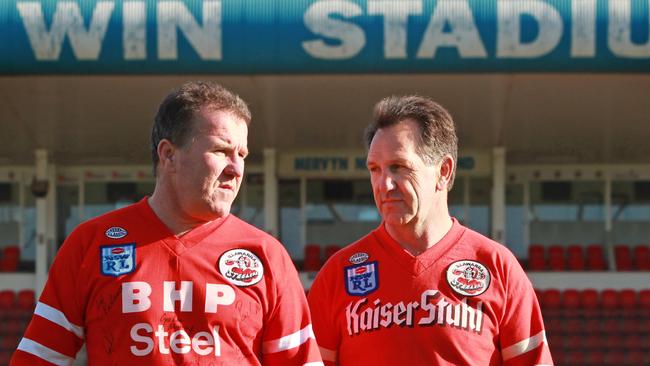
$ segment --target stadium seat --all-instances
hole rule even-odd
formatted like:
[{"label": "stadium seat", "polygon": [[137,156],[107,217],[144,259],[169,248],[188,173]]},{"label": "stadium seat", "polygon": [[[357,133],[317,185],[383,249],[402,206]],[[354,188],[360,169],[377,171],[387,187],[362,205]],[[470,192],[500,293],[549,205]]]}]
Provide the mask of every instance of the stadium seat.
[{"label": "stadium seat", "polygon": [[565,338],[567,339],[566,340],[565,347],[570,350],[581,349],[583,348],[583,336],[579,334],[572,334]]},{"label": "stadium seat", "polygon": [[581,333],[583,330],[584,325],[582,319],[581,319],[577,317],[566,317],[568,318],[564,318],[563,325],[563,329],[564,333],[568,334]]},{"label": "stadium seat", "polygon": [[17,271],[20,258],[20,248],[17,246],[8,246],[3,248],[2,257],[1,270],[5,272],[13,272]]},{"label": "stadium seat", "polygon": [[581,306],[580,301],[580,292],[575,289],[565,289],[562,294],[562,309],[565,316],[573,316],[577,315],[580,311]]},{"label": "stadium seat", "polygon": [[603,360],[605,365],[614,365],[619,366],[624,364],[626,358],[624,352],[619,350],[611,350],[607,352],[606,352]]},{"label": "stadium seat", "polygon": [[623,312],[623,316],[634,316],[638,307],[637,295],[637,291],[632,289],[623,289],[619,291],[620,306]]},{"label": "stadium seat", "polygon": [[585,363],[584,353],[581,351],[571,351],[565,353],[564,363],[562,364],[571,365],[584,365]]},{"label": "stadium seat", "polygon": [[562,305],[562,293],[557,289],[553,288],[549,288],[542,292],[542,299],[541,304],[543,312],[548,310],[553,311],[559,310]]},{"label": "stadium seat", "polygon": [[597,290],[593,289],[584,289],[580,291],[580,306],[582,310],[584,316],[591,317],[599,315],[600,304],[599,299],[599,294]]},{"label": "stadium seat", "polygon": [[632,257],[630,247],[624,244],[620,244],[615,246],[615,253],[616,271],[632,271],[633,267]]},{"label": "stadium seat", "polygon": [[644,289],[640,291],[639,290],[638,298],[639,310],[642,315],[646,317],[650,317],[650,289]]},{"label": "stadium seat", "polygon": [[605,346],[604,345],[603,339],[600,334],[589,334],[585,336],[584,335],[582,346],[590,352],[591,352],[591,350],[601,349]]},{"label": "stadium seat", "polygon": [[326,261],[335,253],[339,250],[341,249],[341,247],[335,244],[331,244],[325,247],[325,256],[324,261]]},{"label": "stadium seat", "polygon": [[596,336],[600,339],[601,339],[599,334],[601,327],[601,319],[598,317],[592,317],[594,318],[586,319],[584,329],[587,334],[597,334]]},{"label": "stadium seat", "polygon": [[317,244],[307,244],[305,248],[305,257],[303,269],[306,271],[319,271],[321,264],[321,247]]},{"label": "stadium seat", "polygon": [[634,249],[634,257],[636,268],[641,271],[650,271],[650,247],[643,245],[637,245]]},{"label": "stadium seat", "polygon": [[562,271],[566,269],[566,261],[564,253],[564,247],[560,245],[553,245],[549,247],[548,255],[549,253],[549,269],[556,271]]},{"label": "stadium seat", "polygon": [[546,269],[546,263],[544,253],[544,247],[539,244],[531,244],[529,248],[528,269],[532,271],[542,271]]},{"label": "stadium seat", "polygon": [[16,298],[15,294],[13,290],[2,290],[4,291],[0,291],[0,311],[6,311],[13,308],[15,306]]},{"label": "stadium seat", "polygon": [[585,360],[584,358],[585,365],[601,365],[603,362],[604,357],[605,359],[605,352],[601,350],[590,350],[589,352],[585,352]]},{"label": "stadium seat", "polygon": [[574,244],[569,246],[567,250],[567,269],[571,271],[583,271],[585,268],[584,252],[582,246]]},{"label": "stadium seat", "polygon": [[627,365],[646,365],[646,357],[647,353],[644,352],[639,350],[630,350],[628,354],[627,355],[627,359],[625,360]]},{"label": "stadium seat", "polygon": [[605,260],[604,252],[602,244],[592,244],[587,247],[587,262],[586,266],[587,270],[596,271],[602,271],[606,270],[607,266]]},{"label": "stadium seat", "polygon": [[30,312],[33,312],[35,305],[35,291],[26,289],[18,292],[17,299],[17,306],[19,310]]},{"label": "stadium seat", "polygon": [[12,353],[12,351],[0,351],[0,365],[8,365],[10,361]]},{"label": "stadium seat", "polygon": [[601,293],[601,303],[604,314],[609,316],[613,316],[617,315],[619,307],[619,299],[618,292],[614,289],[604,289]]}]

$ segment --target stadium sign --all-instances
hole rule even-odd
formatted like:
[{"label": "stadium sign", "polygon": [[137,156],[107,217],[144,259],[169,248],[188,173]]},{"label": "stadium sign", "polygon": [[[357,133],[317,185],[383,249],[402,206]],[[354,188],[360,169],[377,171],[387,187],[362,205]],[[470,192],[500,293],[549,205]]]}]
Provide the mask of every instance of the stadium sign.
[{"label": "stadium sign", "polygon": [[0,4],[0,74],[144,74],[167,73],[240,74],[257,73],[383,73],[406,72],[499,72],[504,71],[535,72],[574,71],[605,72],[645,72],[650,70],[650,0],[194,0],[3,0]]}]

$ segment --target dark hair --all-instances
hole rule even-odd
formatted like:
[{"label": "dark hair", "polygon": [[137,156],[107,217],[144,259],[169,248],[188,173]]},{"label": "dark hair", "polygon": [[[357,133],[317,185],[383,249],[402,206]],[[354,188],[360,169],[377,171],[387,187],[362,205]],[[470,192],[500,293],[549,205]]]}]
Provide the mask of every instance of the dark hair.
[{"label": "dark hair", "polygon": [[151,148],[154,177],[156,173],[157,167],[160,158],[157,151],[160,141],[167,139],[176,146],[183,147],[187,144],[192,134],[193,121],[196,115],[202,108],[206,107],[216,110],[224,110],[232,113],[250,125],[251,114],[246,103],[237,95],[218,84],[211,82],[199,81],[197,82],[187,82],[177,89],[168,94],[162,102],[155,117],[151,132]]},{"label": "dark hair", "polygon": [[[431,165],[438,163],[441,158],[447,154],[451,155],[455,162],[457,161],[458,139],[456,134],[454,121],[448,111],[443,107],[429,98],[415,95],[407,96],[391,96],[383,99],[375,105],[371,124],[366,128],[364,138],[368,149],[378,129],[392,126],[407,120],[414,120],[420,127],[420,138],[416,149],[426,164]],[[455,170],[449,184],[449,190],[454,184]]]}]

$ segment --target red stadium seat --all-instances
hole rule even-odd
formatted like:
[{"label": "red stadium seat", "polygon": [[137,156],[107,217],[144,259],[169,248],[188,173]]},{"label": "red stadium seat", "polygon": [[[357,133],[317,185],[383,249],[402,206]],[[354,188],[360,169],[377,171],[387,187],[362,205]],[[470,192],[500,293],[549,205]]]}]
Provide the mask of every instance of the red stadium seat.
[{"label": "red stadium seat", "polygon": [[566,269],[566,261],[564,253],[564,247],[560,245],[553,245],[549,247],[549,269],[556,271],[562,271]]},{"label": "red stadium seat", "polygon": [[20,248],[17,246],[8,246],[3,248],[2,255],[1,271],[8,272],[13,272],[17,271],[20,258]]},{"label": "red stadium seat", "polygon": [[563,291],[562,298],[562,305],[564,314],[568,316],[573,316],[579,313],[580,307],[580,294],[578,290],[574,289],[567,289]]},{"label": "red stadium seat", "polygon": [[585,364],[585,360],[584,353],[581,351],[570,351],[565,354],[564,364],[571,365],[583,365]]},{"label": "red stadium seat", "polygon": [[643,316],[647,316],[650,317],[650,289],[644,289],[640,291],[639,290],[638,299],[639,309]]},{"label": "red stadium seat", "polygon": [[634,249],[634,256],[636,268],[641,271],[650,271],[650,247],[643,245],[637,245]]},{"label": "red stadium seat", "polygon": [[566,342],[565,347],[568,349],[573,350],[578,349],[582,349],[583,345],[583,336],[579,334],[571,334],[566,338]]},{"label": "red stadium seat", "polygon": [[562,298],[560,290],[556,289],[547,289],[542,292],[541,301],[540,303],[544,316],[550,316],[550,317],[558,315],[560,309],[562,305]]},{"label": "red stadium seat", "polygon": [[14,291],[10,290],[2,290],[4,291],[0,291],[0,311],[4,310],[5,311],[11,309],[15,306],[16,298]]},{"label": "red stadium seat", "polygon": [[611,351],[606,352],[605,356],[603,360],[605,365],[614,365],[619,366],[625,364],[626,354],[622,351],[617,350],[613,350]]},{"label": "red stadium seat", "polygon": [[568,317],[567,319],[566,317],[563,323],[563,327],[564,333],[571,334],[577,333],[581,333],[583,331],[584,325],[582,319],[581,319],[577,317]]},{"label": "red stadium seat", "polygon": [[650,361],[647,357],[647,352],[645,352],[638,350],[630,350],[627,356],[626,364],[631,365],[647,365],[646,360]]},{"label": "red stadium seat", "polygon": [[583,345],[582,343],[583,348],[588,349],[590,353],[592,351],[590,350],[602,349],[604,346],[603,337],[599,334],[587,334],[589,335],[583,337]]},{"label": "red stadium seat", "polygon": [[341,249],[341,247],[335,244],[332,244],[325,247],[325,256],[324,260],[326,261],[335,253],[339,250]]},{"label": "red stadium seat", "polygon": [[569,246],[567,250],[567,269],[573,271],[583,271],[585,268],[585,264],[583,248],[579,245],[574,245]]},{"label": "red stadium seat", "polygon": [[31,312],[34,310],[35,304],[35,293],[33,290],[29,290],[25,289],[18,292],[17,301],[18,309]]},{"label": "red stadium seat", "polygon": [[613,289],[606,289],[601,292],[601,302],[602,308],[606,314],[611,315],[615,315],[619,307],[619,299],[618,292]]},{"label": "red stadium seat", "polygon": [[321,247],[317,244],[308,244],[305,248],[305,257],[303,269],[306,271],[319,271],[321,264]]},{"label": "red stadium seat", "polygon": [[586,266],[588,270],[597,271],[602,271],[606,270],[607,266],[605,260],[604,252],[602,244],[592,244],[587,247],[587,262]]},{"label": "red stadium seat", "polygon": [[537,244],[532,244],[529,248],[528,269],[532,271],[542,271],[546,269],[546,263],[544,253],[544,246]]},{"label": "red stadium seat", "polygon": [[585,332],[589,334],[592,334],[596,336],[600,339],[600,335],[595,334],[599,332],[600,332],[601,326],[601,319],[598,317],[593,317],[595,318],[590,318],[586,320],[585,325]]},{"label": "red stadium seat", "polygon": [[631,251],[628,245],[620,244],[615,246],[615,257],[616,267],[617,271],[630,271],[633,269],[633,265]]},{"label": "red stadium seat", "polygon": [[594,289],[585,289],[580,291],[580,306],[583,311],[583,315],[588,317],[595,316],[599,314],[599,310],[600,304],[598,291]]},{"label": "red stadium seat", "polygon": [[601,365],[603,362],[604,357],[605,359],[605,352],[601,350],[590,350],[589,352],[585,352],[585,360],[584,358],[585,365]]},{"label": "red stadium seat", "polygon": [[624,314],[622,315],[634,315],[628,312],[633,312],[638,308],[637,293],[634,289],[623,289],[619,291],[620,302],[620,306],[622,310],[623,308]]}]

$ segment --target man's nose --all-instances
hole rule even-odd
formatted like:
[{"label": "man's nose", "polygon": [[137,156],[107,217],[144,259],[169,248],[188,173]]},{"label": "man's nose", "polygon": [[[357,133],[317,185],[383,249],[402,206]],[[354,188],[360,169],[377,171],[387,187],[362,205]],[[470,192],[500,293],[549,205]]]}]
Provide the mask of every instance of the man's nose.
[{"label": "man's nose", "polygon": [[238,156],[235,157],[231,158],[230,158],[228,162],[228,165],[224,169],[226,173],[235,177],[242,177],[244,173],[244,159]]},{"label": "man's nose", "polygon": [[395,187],[395,182],[391,174],[389,173],[382,173],[379,183],[379,188],[384,192],[388,192],[394,189]]}]

